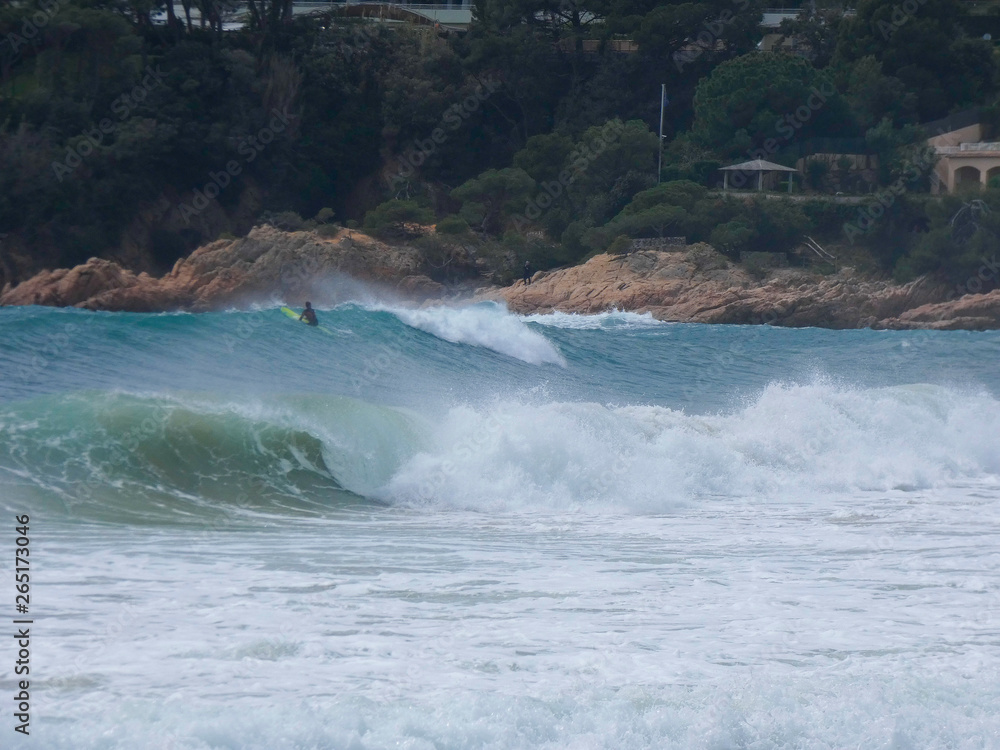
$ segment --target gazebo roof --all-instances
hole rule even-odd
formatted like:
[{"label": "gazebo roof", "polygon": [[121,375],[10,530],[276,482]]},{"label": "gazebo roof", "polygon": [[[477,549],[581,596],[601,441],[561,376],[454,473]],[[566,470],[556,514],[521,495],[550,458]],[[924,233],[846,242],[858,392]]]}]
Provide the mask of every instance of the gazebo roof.
[{"label": "gazebo roof", "polygon": [[739,164],[721,168],[722,171],[764,172],[769,171],[796,172],[799,170],[759,159]]}]

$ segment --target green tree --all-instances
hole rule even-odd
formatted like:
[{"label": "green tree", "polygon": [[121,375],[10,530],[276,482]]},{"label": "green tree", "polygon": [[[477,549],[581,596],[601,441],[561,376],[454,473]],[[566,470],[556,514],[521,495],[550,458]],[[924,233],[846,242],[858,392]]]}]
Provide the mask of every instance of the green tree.
[{"label": "green tree", "polygon": [[705,198],[707,191],[704,187],[688,181],[675,181],[657,186],[640,192],[610,221],[601,227],[591,229],[584,233],[583,240],[591,249],[604,250],[618,235],[634,238],[675,236],[682,235],[687,236],[691,228],[691,212],[699,202]]},{"label": "green tree", "polygon": [[696,204],[707,196],[707,189],[699,184],[686,180],[678,180],[664,183],[636,194],[630,204],[623,209],[623,214],[628,215],[638,213],[652,207],[664,204],[681,207],[688,211],[693,210]]},{"label": "green tree", "polygon": [[904,181],[907,190],[927,185],[936,159],[932,149],[927,145],[925,132],[920,127],[912,125],[899,129],[894,129],[890,120],[886,118],[865,133],[866,144],[877,154],[879,165],[879,180],[884,186],[896,181]]},{"label": "green tree", "polygon": [[836,49],[839,28],[845,19],[843,5],[835,0],[817,1],[813,1],[802,6],[798,15],[794,18],[782,20],[779,28],[782,37],[777,44],[783,44],[785,40],[792,40],[797,46],[797,52],[807,59],[818,69],[826,68],[833,59]]},{"label": "green tree", "polygon": [[947,196],[941,201],[929,205],[930,230],[920,236],[910,251],[899,259],[895,267],[895,274],[898,280],[909,280],[921,274],[935,274],[956,284],[956,294],[975,293],[1000,286],[1000,281],[994,273],[984,281],[980,274],[985,260],[996,257],[996,250],[1000,243],[1000,190],[989,189],[973,200],[965,201],[961,196]]},{"label": "green tree", "polygon": [[524,148],[515,154],[513,161],[514,166],[523,170],[538,182],[558,180],[561,172],[566,169],[569,158],[574,148],[573,140],[569,136],[556,132],[538,135],[529,138]]},{"label": "green tree", "polygon": [[[748,147],[761,152],[764,159],[792,140],[815,135],[844,135],[853,132],[853,123],[845,102],[828,77],[823,77],[805,59],[778,53],[753,53],[721,64],[699,84],[694,102],[695,118],[690,135],[696,143],[730,157],[745,154]],[[745,132],[743,143],[739,138],[741,131]]]},{"label": "green tree", "polygon": [[749,224],[754,229],[754,237],[749,248],[756,251],[775,252],[788,251],[798,244],[809,230],[811,223],[799,205],[782,199],[757,199],[747,206],[747,212],[751,220]]},{"label": "green tree", "polygon": [[897,125],[916,118],[917,94],[907,91],[902,81],[895,77],[883,75],[883,64],[873,56],[866,56],[854,62],[850,67],[846,97],[856,121],[862,129],[867,130],[886,118]]},{"label": "green tree", "polygon": [[709,241],[712,246],[731,257],[738,257],[740,252],[748,249],[756,238],[757,234],[754,228],[750,226],[743,220],[721,223],[712,229]]},{"label": "green tree", "polygon": [[488,170],[452,191],[451,196],[463,204],[461,215],[468,223],[477,225],[481,231],[497,236],[503,233],[506,216],[524,210],[527,199],[535,189],[535,181],[521,168],[507,168],[500,170]]},{"label": "green tree", "polygon": [[961,25],[962,5],[956,0],[924,0],[910,13],[896,0],[860,0],[856,14],[841,25],[835,60],[849,64],[870,56],[882,63],[885,74],[899,79],[916,97],[916,109],[921,120],[926,121],[945,116],[954,108],[980,102],[997,90],[996,68],[991,44],[980,39],[968,38]]}]

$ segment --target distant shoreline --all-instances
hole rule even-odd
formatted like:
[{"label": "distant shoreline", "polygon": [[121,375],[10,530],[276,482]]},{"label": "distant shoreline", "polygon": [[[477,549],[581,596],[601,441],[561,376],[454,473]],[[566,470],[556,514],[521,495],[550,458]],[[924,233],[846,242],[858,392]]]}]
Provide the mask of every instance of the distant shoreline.
[{"label": "distant shoreline", "polygon": [[76,268],[42,272],[0,294],[0,305],[41,305],[130,312],[200,311],[247,306],[269,299],[310,299],[316,304],[333,303],[361,293],[425,304],[466,299],[499,301],[518,313],[558,312],[592,314],[615,310],[652,314],[656,319],[679,322],[763,324],[795,327],[968,330],[1000,330],[1000,290],[956,298],[952,287],[924,278],[905,284],[867,278],[848,267],[828,276],[801,269],[778,268],[756,277],[704,243],[671,250],[639,250],[623,256],[600,254],[580,265],[534,274],[531,285],[485,286],[473,291],[472,280],[453,287],[434,281],[427,274],[427,260],[416,247],[388,244],[346,228],[330,238],[311,232],[286,232],[264,225],[239,240],[219,240],[198,249],[161,277],[137,274],[112,261],[93,258]]}]

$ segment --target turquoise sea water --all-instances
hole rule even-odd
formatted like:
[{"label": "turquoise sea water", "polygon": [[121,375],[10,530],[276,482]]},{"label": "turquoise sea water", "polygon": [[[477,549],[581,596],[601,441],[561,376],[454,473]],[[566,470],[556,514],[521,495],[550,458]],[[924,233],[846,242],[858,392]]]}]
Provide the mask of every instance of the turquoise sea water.
[{"label": "turquoise sea water", "polygon": [[[668,324],[635,314],[516,316],[493,304],[427,308],[352,303],[319,313],[325,332],[292,322],[277,309],[207,314],[130,315],[35,308],[0,308],[0,501],[12,545],[14,514],[32,516],[34,648],[33,740],[51,748],[559,748],[1000,747],[1000,333],[852,331]],[[13,691],[12,650],[0,649],[0,690]]]}]

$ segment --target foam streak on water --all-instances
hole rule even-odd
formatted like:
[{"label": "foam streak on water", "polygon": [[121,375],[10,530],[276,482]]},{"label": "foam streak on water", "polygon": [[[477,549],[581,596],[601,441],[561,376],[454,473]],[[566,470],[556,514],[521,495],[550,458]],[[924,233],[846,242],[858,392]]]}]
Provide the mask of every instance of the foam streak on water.
[{"label": "foam streak on water", "polygon": [[[663,324],[635,314],[516,316],[495,305],[411,309],[368,302],[319,312],[327,333],[301,326],[275,310],[209,315],[118,315],[32,309],[0,309],[0,512],[32,516],[32,742],[53,750],[160,748],[195,750],[618,748],[1000,748],[1000,333],[807,331]],[[14,691],[12,644],[0,648],[0,693]]]}]

